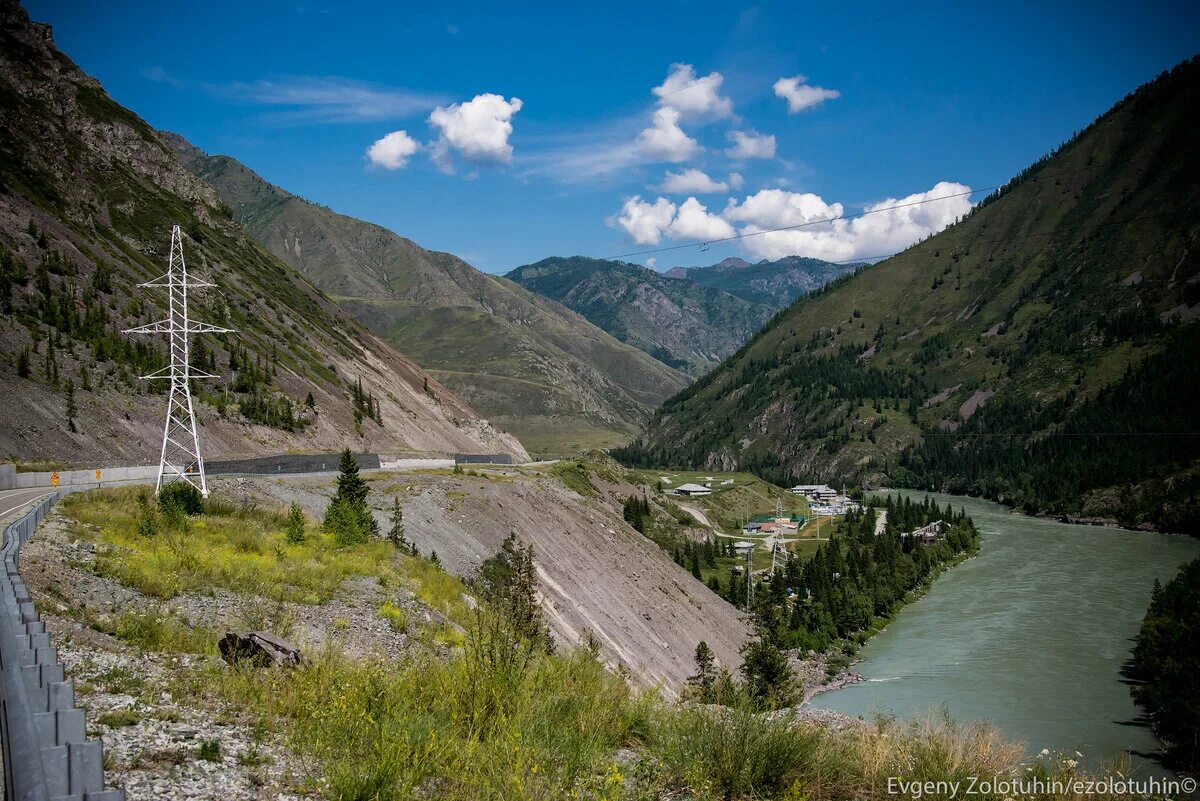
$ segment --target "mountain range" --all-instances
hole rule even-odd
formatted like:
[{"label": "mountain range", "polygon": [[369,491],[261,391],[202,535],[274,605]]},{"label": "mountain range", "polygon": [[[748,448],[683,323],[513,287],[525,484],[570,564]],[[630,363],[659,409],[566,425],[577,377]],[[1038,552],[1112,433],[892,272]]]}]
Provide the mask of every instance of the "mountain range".
[{"label": "mountain range", "polygon": [[196,385],[197,413],[208,452],[228,456],[297,450],[355,449],[394,452],[507,452],[523,460],[527,452],[516,439],[493,428],[471,406],[396,349],[362,327],[296,271],[267,252],[246,234],[214,190],[184,167],[171,146],[137,115],[116,103],[55,46],[48,26],[32,23],[17,3],[0,3],[0,287],[0,453],[74,463],[154,462],[162,435],[163,388],[138,379],[167,362],[164,338],[126,336],[124,329],[165,317],[165,291],[136,287],[165,273],[172,225],[183,227],[185,256],[192,271],[219,284],[219,290],[191,297],[192,316],[237,329],[237,334],[195,337],[191,354],[194,364],[226,378]]},{"label": "mountain range", "polygon": [[1192,59],[1134,92],[1080,133],[978,204],[963,220],[888,260],[862,268],[802,298],[746,343],[733,357],[660,406],[640,439],[619,454],[626,462],[710,469],[753,469],[776,480],[884,482],[993,497],[1033,512],[1181,531],[1200,531],[1200,407],[1193,394],[1200,381],[1200,262],[1197,257],[1200,174],[1191,114],[1200,99],[1200,61]]},{"label": "mountain range", "polygon": [[343,310],[404,352],[497,425],[515,434],[531,451],[553,454],[609,446],[629,439],[654,407],[687,384],[687,377],[636,348],[619,341],[578,314],[507,279],[483,273],[452,254],[427,250],[383,227],[334,212],[273,185],[231,157],[207,155],[175,134],[164,135],[188,168],[215,189],[236,220],[270,252],[329,295]]},{"label": "mountain range", "polygon": [[803,295],[854,268],[811,259],[789,258],[754,264],[733,257],[706,268],[674,268],[664,274],[632,263],[575,256],[550,258],[514,269],[506,277],[526,288],[564,304],[621,341],[637,347],[665,363],[698,377],[733,353],[778,311]]},{"label": "mountain range", "polygon": [[754,303],[761,303],[777,310],[785,307],[798,298],[855,269],[855,264],[834,263],[808,257],[791,256],[772,261],[763,259],[755,264],[733,256],[715,264],[703,267],[674,267],[662,273],[668,277],[687,280],[732,294]]}]

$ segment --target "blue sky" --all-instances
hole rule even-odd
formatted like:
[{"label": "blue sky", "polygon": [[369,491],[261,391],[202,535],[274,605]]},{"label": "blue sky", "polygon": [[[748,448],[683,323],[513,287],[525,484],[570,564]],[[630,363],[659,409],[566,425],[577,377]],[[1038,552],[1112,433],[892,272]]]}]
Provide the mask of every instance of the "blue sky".
[{"label": "blue sky", "polygon": [[658,267],[705,264],[733,255],[753,259],[797,253],[839,260],[884,255],[949,222],[969,206],[969,190],[1002,182],[1157,73],[1200,51],[1200,15],[1194,3],[878,4],[783,3],[740,6],[727,3],[530,4],[280,3],[98,3],[87,0],[26,0],[33,19],[52,23],[58,45],[118,99],[157,127],[177,131],[206,152],[231,154],[275,184],[346,214],[377,222],[429,248],[451,251],[491,273],[553,255],[612,256],[720,238],[935,196],[944,199],[835,224],[629,258]]}]

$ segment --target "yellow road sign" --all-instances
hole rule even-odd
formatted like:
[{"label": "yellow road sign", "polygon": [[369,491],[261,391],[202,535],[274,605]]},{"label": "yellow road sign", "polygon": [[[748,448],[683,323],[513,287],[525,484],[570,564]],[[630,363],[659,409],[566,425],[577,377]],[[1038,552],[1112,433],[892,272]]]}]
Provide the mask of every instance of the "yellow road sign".
[{"label": "yellow road sign", "polygon": [[102,471],[100,469],[96,469],[98,470],[95,470],[95,477],[97,481],[101,481],[101,475]]},{"label": "yellow road sign", "polygon": [[59,484],[59,475],[57,471],[53,471],[51,474],[51,485],[57,487]]}]

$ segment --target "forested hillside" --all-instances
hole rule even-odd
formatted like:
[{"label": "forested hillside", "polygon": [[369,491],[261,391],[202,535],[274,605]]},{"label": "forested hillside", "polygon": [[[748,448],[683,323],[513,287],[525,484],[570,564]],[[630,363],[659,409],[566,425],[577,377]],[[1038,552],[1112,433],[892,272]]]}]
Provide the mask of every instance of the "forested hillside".
[{"label": "forested hillside", "polygon": [[960,222],[886,261],[862,269],[796,302],[719,368],[663,404],[637,442],[619,454],[628,463],[751,469],[781,481],[848,479],[980,494],[1037,512],[1197,532],[1200,528],[1200,405],[1195,400],[1200,282],[1197,248],[1200,166],[1191,116],[1200,90],[1200,63],[1194,58],[1137,90],[1084,130],[985,199]]},{"label": "forested hillside", "polygon": [[163,389],[138,378],[166,365],[165,338],[124,335],[123,329],[165,318],[166,292],[136,287],[165,273],[172,225],[181,225],[188,268],[219,285],[220,291],[191,296],[192,316],[238,330],[234,335],[196,337],[191,353],[195,365],[225,378],[196,384],[199,423],[209,452],[232,455],[338,448],[393,451],[507,451],[522,459],[526,454],[516,440],[493,429],[473,409],[395,349],[355,323],[307,281],[252,242],[211,188],[186,170],[164,140],[138,116],[116,103],[55,46],[48,27],[32,23],[15,1],[0,4],[0,334],[0,455],[91,465],[154,462],[162,437]]},{"label": "forested hillside", "polygon": [[334,212],[274,186],[230,156],[208,156],[176,134],[164,134],[188,168],[214,187],[237,221],[270,252],[324,290],[346,312],[403,351],[499,426],[516,434],[532,450],[544,453],[570,452],[628,441],[655,406],[687,383],[687,377],[631,346],[622,343],[574,312],[502,278],[483,273],[452,254],[427,250],[383,227]]},{"label": "forested hillside", "polygon": [[569,258],[553,257],[514,269],[506,277],[528,289],[563,304],[614,336],[671,366],[699,376],[731,354],[759,328],[778,307],[767,302],[750,301],[722,290],[687,280],[672,279],[640,265],[578,256]]}]

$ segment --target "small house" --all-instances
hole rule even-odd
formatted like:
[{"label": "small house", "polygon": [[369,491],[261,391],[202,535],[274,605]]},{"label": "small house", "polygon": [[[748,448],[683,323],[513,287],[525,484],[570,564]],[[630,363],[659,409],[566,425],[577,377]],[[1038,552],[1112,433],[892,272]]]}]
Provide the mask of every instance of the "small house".
[{"label": "small house", "polygon": [[685,483],[675,488],[674,492],[676,495],[689,496],[706,496],[712,493],[711,488],[693,483]]}]

